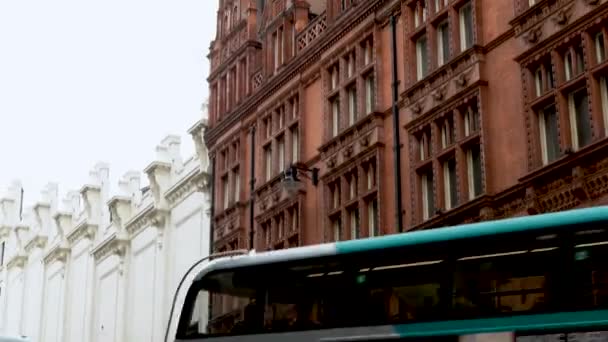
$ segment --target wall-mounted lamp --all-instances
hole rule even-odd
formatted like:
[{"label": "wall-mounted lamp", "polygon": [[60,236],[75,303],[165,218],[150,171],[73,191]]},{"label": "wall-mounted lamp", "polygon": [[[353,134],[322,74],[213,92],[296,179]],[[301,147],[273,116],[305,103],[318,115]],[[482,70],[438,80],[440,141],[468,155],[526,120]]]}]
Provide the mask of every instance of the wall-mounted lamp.
[{"label": "wall-mounted lamp", "polygon": [[283,172],[282,179],[283,186],[286,191],[291,195],[295,193],[301,188],[303,184],[300,180],[299,176],[301,175],[311,180],[313,185],[317,186],[319,182],[319,168],[309,168],[300,164],[292,164]]}]

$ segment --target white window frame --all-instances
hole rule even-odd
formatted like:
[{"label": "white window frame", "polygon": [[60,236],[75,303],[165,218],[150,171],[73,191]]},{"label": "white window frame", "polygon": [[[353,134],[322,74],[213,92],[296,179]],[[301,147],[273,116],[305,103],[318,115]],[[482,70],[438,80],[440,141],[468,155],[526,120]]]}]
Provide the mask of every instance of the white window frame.
[{"label": "white window frame", "polygon": [[548,152],[547,145],[546,124],[546,119],[544,114],[544,110],[540,110],[538,116],[539,114],[539,126],[541,141],[541,152],[543,166],[548,164]]},{"label": "white window frame", "polygon": [[349,78],[353,76],[355,72],[355,53],[350,53],[347,59],[347,75]]},{"label": "white window frame", "polygon": [[370,114],[373,110],[374,94],[374,78],[372,73],[365,78],[366,94],[365,100],[366,102],[366,114]]},{"label": "white window frame", "polygon": [[359,226],[357,216],[356,214],[358,213],[358,208],[353,208],[353,209],[349,211],[350,220],[351,232],[351,239],[358,239],[359,237]]},{"label": "white window frame", "polygon": [[273,70],[276,72],[278,70],[279,64],[279,36],[278,31],[274,32],[272,37],[273,39],[273,57],[274,55],[273,62]]},{"label": "white window frame", "polygon": [[[440,23],[437,27],[438,28],[437,33],[437,58],[438,66],[442,66],[443,65],[447,62],[449,58],[449,53],[448,56],[444,56],[443,36],[444,30],[448,29],[448,35],[449,33],[449,25],[448,20],[444,20],[444,21]],[[449,44],[449,38],[447,43]]]},{"label": "white window frame", "polygon": [[331,191],[332,197],[332,201],[333,209],[335,209],[339,207],[340,203],[340,187],[335,183]]},{"label": "white window frame", "polygon": [[596,56],[596,60],[598,64],[603,62],[606,60],[606,56],[605,45],[604,36],[603,32],[600,32],[596,34],[594,39],[595,43]]},{"label": "white window frame", "polygon": [[223,195],[223,209],[225,210],[229,208],[230,204],[230,187],[229,180],[227,177],[222,179]]},{"label": "white window frame", "polygon": [[[467,172],[469,200],[473,200],[474,199],[478,197],[475,193],[475,184],[474,173],[473,158],[472,149],[468,149],[466,157],[467,157]],[[479,153],[481,154],[481,150]],[[481,177],[481,173],[479,176]]]},{"label": "white window frame", "polygon": [[[416,70],[417,80],[419,81],[426,77],[426,72],[428,68],[428,61],[424,60],[427,58],[423,58],[423,48],[428,50],[428,39],[426,35],[424,35],[416,40]],[[424,41],[424,46],[422,46],[422,41]]]},{"label": "white window frame", "polygon": [[285,38],[284,30],[285,29],[281,26],[278,31],[279,33],[280,54],[279,66],[283,64],[285,60],[285,41],[284,36]]},{"label": "white window frame", "polygon": [[265,156],[265,165],[266,181],[269,181],[272,177],[272,148],[271,146],[267,146],[264,150]]},{"label": "white window frame", "polygon": [[278,147],[278,154],[279,172],[283,172],[285,169],[285,141],[284,137],[282,137],[277,141]]},{"label": "white window frame", "polygon": [[351,86],[348,90],[349,110],[349,125],[353,125],[356,121],[357,117],[357,109],[356,92],[356,88]]},{"label": "white window frame", "polygon": [[230,106],[230,72],[229,70],[226,74],[226,88],[225,109],[228,110],[229,110]]},{"label": "white window frame", "polygon": [[572,148],[575,152],[580,148],[579,143],[577,123],[578,122],[577,117],[576,109],[574,101],[574,91],[568,95],[568,104],[569,116],[571,135],[571,140]]},{"label": "white window frame", "polygon": [[339,77],[339,69],[337,66],[333,66],[331,70],[331,84],[332,90],[337,88],[338,86],[339,80],[338,75]]},{"label": "white window frame", "polygon": [[428,192],[429,186],[428,182],[429,182],[427,173],[426,172],[421,176],[422,198],[423,220],[427,220],[432,216],[431,209],[429,206],[429,201],[431,197],[429,196],[433,196],[433,194]]},{"label": "white window frame", "polygon": [[442,148],[444,149],[446,148],[453,143],[451,140],[452,134],[450,125],[448,120],[444,120],[441,126],[441,140]]},{"label": "white window frame", "polygon": [[418,141],[419,143],[419,153],[420,161],[424,161],[426,158],[427,137],[424,133]]},{"label": "white window frame", "polygon": [[366,41],[364,45],[364,61],[365,65],[369,65],[371,63],[372,59],[373,55],[372,57],[373,52],[372,45],[370,41]]},{"label": "white window frame", "polygon": [[[469,2],[463,6],[459,9],[459,15],[460,37],[460,44],[461,52],[466,50],[470,48],[470,46],[467,46],[466,35],[467,37],[467,26],[465,23],[465,17],[464,10],[469,6],[472,14],[472,4]],[[473,23],[471,23],[471,27],[475,27]],[[471,36],[473,36],[474,38],[473,32],[470,32]],[[471,14],[471,21],[473,20],[473,16]],[[474,42],[470,43],[474,44]]]},{"label": "white window frame", "polygon": [[332,225],[333,227],[334,237],[334,241],[337,242],[341,240],[342,235],[341,222],[340,223],[341,220],[339,218],[334,220]]},{"label": "white window frame", "polygon": [[536,4],[536,0],[528,0],[529,7],[531,7],[535,5]]},{"label": "white window frame", "polygon": [[293,128],[292,127],[291,133],[292,153],[292,162],[296,163],[299,159],[299,130],[297,126]]},{"label": "white window frame", "polygon": [[445,206],[446,210],[452,209],[451,186],[450,180],[449,159],[448,161],[444,161],[443,166],[444,188],[444,196]]},{"label": "white window frame", "polygon": [[542,67],[538,67],[534,75],[535,85],[536,96],[539,97],[543,94],[544,90],[543,83],[543,72]]},{"label": "white window frame", "polygon": [[600,78],[600,91],[601,95],[602,109],[604,124],[605,135],[608,136],[608,76],[604,76]]},{"label": "white window frame", "polygon": [[234,176],[234,202],[238,202],[240,199],[240,188],[241,184],[240,183],[240,169],[237,169],[236,172],[233,172]]},{"label": "white window frame", "polygon": [[339,101],[337,98],[333,98],[331,102],[332,116],[332,137],[336,137],[339,133],[339,118],[340,114],[339,109]]},{"label": "white window frame", "polygon": [[573,70],[574,64],[574,59],[573,61],[574,56],[573,56],[571,51],[568,51],[564,56],[564,67],[565,77],[566,81],[570,81],[572,78],[574,74],[574,68]]},{"label": "white window frame", "polygon": [[377,230],[375,218],[377,215],[376,211],[373,204],[375,200],[371,200],[367,202],[368,214],[368,229],[369,229],[368,233],[370,237],[372,237],[376,236],[376,230]]}]

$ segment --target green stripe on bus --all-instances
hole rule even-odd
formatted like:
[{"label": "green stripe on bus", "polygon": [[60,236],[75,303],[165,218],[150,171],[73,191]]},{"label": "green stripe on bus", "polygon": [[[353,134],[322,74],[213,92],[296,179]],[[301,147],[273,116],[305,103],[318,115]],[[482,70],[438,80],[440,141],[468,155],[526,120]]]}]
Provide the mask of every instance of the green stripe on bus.
[{"label": "green stripe on bus", "polygon": [[571,210],[553,213],[512,218],[443,228],[439,228],[400,234],[395,234],[379,237],[339,242],[335,243],[338,254],[345,254],[364,251],[378,250],[388,248],[408,246],[436,242],[453,240],[507,233],[528,231],[552,227],[553,228],[604,222],[608,224],[608,206],[597,207]]},{"label": "green stripe on bus", "polygon": [[417,323],[395,326],[396,333],[401,337],[417,337],[434,336],[463,335],[483,333],[491,333],[521,331],[537,331],[562,329],[603,327],[608,325],[608,310],[598,310],[596,311],[591,311],[515,316],[500,318],[493,318],[470,320],[448,321],[429,323]]}]

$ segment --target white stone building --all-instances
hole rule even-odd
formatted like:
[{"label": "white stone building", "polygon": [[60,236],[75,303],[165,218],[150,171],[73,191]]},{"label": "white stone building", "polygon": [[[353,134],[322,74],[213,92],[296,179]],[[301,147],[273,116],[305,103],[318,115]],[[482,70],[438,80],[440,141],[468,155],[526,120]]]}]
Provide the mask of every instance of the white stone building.
[{"label": "white stone building", "polygon": [[[192,264],[209,253],[210,196],[207,151],[202,140],[204,123],[200,122],[189,131],[194,138],[197,154],[186,161],[180,155],[180,137],[168,136],[156,148],[157,158],[143,171],[150,185],[142,186],[141,172],[128,172],[121,179],[115,192],[110,189],[108,164],[100,163],[90,172],[90,181],[78,191],[70,192],[59,202],[57,185],[51,183],[43,190],[39,201],[31,208],[21,211],[22,189],[18,182],[13,183],[0,201],[0,333],[25,335],[37,342],[125,342],[129,341],[154,342],[163,340],[172,299],[181,277]],[[173,331],[179,314],[178,309],[174,316]]]}]

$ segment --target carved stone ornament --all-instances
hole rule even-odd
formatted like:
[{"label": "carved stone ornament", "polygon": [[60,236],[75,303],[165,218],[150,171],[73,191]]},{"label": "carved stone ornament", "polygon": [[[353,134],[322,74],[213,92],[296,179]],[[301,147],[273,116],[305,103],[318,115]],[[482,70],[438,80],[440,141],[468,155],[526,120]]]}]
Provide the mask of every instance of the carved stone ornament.
[{"label": "carved stone ornament", "polygon": [[43,260],[45,264],[50,264],[55,261],[57,261],[61,263],[65,263],[70,252],[70,248],[65,241],[61,241],[61,242],[53,247],[46,255]]},{"label": "carved stone ornament", "polygon": [[346,158],[350,158],[352,155],[354,150],[352,145],[348,145],[350,146],[345,147],[343,151],[343,156]]},{"label": "carved stone ornament", "polygon": [[584,0],[586,4],[594,6],[595,5],[599,4],[600,0]]},{"label": "carved stone ornament", "polygon": [[0,226],[0,239],[4,239],[8,237],[9,236],[11,232],[11,228],[9,226],[3,225],[4,226]]},{"label": "carved stone ornament", "polygon": [[536,191],[533,186],[528,186],[530,187],[526,188],[524,200],[525,206],[527,211],[529,215],[534,215],[539,213],[540,212],[540,208]]},{"label": "carved stone ornament", "polygon": [[540,26],[536,26],[538,27],[531,28],[528,32],[524,34],[524,39],[529,43],[533,44],[538,42],[542,34],[542,27]]},{"label": "carved stone ornament", "polygon": [[552,17],[552,21],[556,24],[560,26],[562,26],[566,25],[571,17],[572,13],[571,11],[573,6],[569,6],[558,11],[554,17]]},{"label": "carved stone ornament", "polygon": [[460,88],[464,88],[468,83],[468,74],[463,72],[456,77],[454,81],[457,87]]},{"label": "carved stone ornament", "polygon": [[415,115],[420,115],[420,112],[421,114],[423,108],[422,107],[421,102],[415,102],[411,107],[412,113]]},{"label": "carved stone ornament", "polygon": [[586,183],[584,177],[584,169],[580,166],[575,166],[572,170],[572,188],[573,194],[579,201],[583,202],[590,198],[587,190]]},{"label": "carved stone ornament", "polygon": [[8,261],[7,265],[7,269],[18,268],[24,268],[27,262],[27,255],[23,254],[17,254]]},{"label": "carved stone ornament", "polygon": [[336,166],[337,162],[337,158],[334,156],[333,156],[329,158],[326,163],[328,168],[334,168]]},{"label": "carved stone ornament", "polygon": [[280,193],[277,191],[272,194],[272,197],[273,203],[277,203],[279,201],[280,197]]},{"label": "carved stone ornament", "polygon": [[444,87],[440,87],[435,91],[432,94],[433,99],[438,102],[443,101],[447,92],[447,87],[443,86]]},{"label": "carved stone ornament", "polygon": [[361,138],[359,142],[362,147],[366,147],[369,146],[371,139],[370,135],[368,134]]}]

